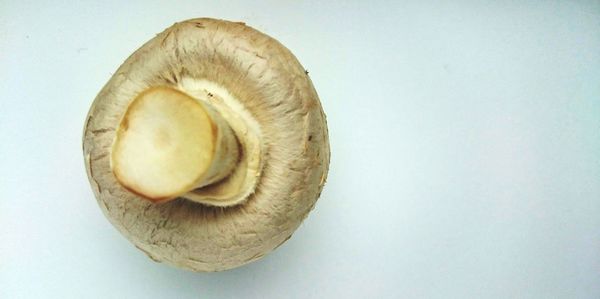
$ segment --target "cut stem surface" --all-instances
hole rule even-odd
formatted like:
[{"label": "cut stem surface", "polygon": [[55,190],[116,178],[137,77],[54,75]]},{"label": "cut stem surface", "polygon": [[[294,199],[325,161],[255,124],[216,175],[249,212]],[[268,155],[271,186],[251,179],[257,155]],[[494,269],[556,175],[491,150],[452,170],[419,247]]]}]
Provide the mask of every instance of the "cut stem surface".
[{"label": "cut stem surface", "polygon": [[208,185],[226,177],[234,168],[239,156],[237,142],[228,125],[217,112],[203,103],[180,91],[167,87],[153,87],[143,92],[132,101],[119,125],[111,154],[111,167],[118,181],[126,188],[154,202],[165,201],[175,198],[191,190]]}]

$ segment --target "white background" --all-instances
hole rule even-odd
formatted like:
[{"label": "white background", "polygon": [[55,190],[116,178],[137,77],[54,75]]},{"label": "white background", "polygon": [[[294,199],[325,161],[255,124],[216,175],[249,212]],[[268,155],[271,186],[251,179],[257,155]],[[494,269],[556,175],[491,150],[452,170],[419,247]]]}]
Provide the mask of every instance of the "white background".
[{"label": "white background", "polygon": [[[163,1],[0,1],[0,298],[600,298],[600,3],[596,1],[442,1],[336,2],[256,1],[207,3]],[[154,263],[122,237],[103,216],[94,199],[85,174],[81,146],[83,122],[93,98],[125,58],[154,35],[180,19],[207,16],[242,21],[274,37],[291,49],[308,69],[328,115],[332,150],[330,176],[321,200],[294,237],[266,258],[244,267],[220,273],[197,274]]]}]

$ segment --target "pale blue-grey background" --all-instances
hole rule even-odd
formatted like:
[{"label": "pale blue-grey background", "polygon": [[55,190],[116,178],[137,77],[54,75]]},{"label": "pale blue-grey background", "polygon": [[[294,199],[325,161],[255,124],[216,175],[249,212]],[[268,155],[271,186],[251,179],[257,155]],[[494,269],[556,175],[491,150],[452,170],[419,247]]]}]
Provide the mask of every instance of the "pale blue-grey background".
[{"label": "pale blue-grey background", "polygon": [[[0,1],[0,298],[600,298],[600,1],[304,1],[219,1],[6,1]],[[93,197],[85,175],[80,141],[85,116],[93,98],[124,59],[145,41],[180,19],[209,16],[242,21],[275,37],[292,50],[309,71],[328,115],[332,150],[330,178],[319,203],[290,241],[262,260],[236,270],[213,274],[189,273],[154,263],[130,244],[105,220]]]}]

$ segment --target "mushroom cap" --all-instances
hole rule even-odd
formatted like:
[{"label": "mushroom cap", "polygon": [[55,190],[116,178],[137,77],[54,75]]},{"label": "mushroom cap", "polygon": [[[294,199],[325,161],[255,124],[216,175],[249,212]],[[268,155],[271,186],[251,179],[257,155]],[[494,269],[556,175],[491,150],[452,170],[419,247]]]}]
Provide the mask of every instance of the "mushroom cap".
[{"label": "mushroom cap", "polygon": [[[260,258],[287,240],[314,206],[322,190],[327,174],[330,156],[326,120],[317,95],[307,73],[290,51],[274,39],[242,23],[200,18],[176,23],[146,43],[123,63],[96,97],[87,117],[83,140],[84,157],[89,180],[100,207],[112,224],[137,247],[154,260],[194,271],[220,271],[240,266]],[[132,100],[143,91],[155,86],[165,86],[177,89],[199,100],[211,103],[231,125],[240,143],[243,159],[230,178],[204,189],[195,190],[196,202],[181,198],[165,203],[155,204],[126,189],[117,180],[110,166],[111,149],[119,123]],[[210,206],[199,202],[210,197],[225,198],[221,206]]]}]

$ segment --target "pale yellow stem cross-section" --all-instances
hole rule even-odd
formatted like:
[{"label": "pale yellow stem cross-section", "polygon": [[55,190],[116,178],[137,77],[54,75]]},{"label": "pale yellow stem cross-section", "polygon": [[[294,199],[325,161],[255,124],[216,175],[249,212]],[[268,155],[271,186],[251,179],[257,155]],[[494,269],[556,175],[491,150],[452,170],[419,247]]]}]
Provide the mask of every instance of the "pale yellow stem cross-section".
[{"label": "pale yellow stem cross-section", "polygon": [[234,167],[238,157],[237,141],[227,124],[216,112],[205,104],[178,90],[167,87],[154,87],[143,92],[130,103],[119,125],[111,153],[111,166],[118,181],[129,190],[155,202],[173,199],[189,191],[215,182],[227,176]]}]

